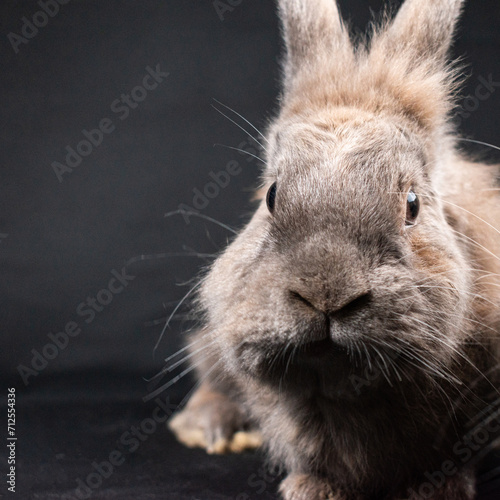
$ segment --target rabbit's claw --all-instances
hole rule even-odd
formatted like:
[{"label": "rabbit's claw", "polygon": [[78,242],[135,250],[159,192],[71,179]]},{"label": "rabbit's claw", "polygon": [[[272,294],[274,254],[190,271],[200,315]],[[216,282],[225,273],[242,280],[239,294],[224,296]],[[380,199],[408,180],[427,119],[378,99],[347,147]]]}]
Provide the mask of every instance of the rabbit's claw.
[{"label": "rabbit's claw", "polygon": [[248,420],[244,415],[239,406],[222,393],[216,392],[205,386],[201,386],[191,399],[184,410],[175,415],[168,423],[169,428],[173,431],[179,441],[189,447],[199,447],[205,449],[210,454],[240,453],[246,450],[258,448],[262,443],[261,435],[257,430],[250,428]]}]

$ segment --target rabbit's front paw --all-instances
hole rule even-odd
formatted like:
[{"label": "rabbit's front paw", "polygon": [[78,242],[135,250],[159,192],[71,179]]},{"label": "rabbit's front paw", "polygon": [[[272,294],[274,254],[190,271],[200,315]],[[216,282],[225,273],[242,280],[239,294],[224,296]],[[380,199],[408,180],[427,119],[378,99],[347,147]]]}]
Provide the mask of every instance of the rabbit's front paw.
[{"label": "rabbit's front paw", "polygon": [[248,449],[255,449],[263,443],[259,432],[249,428],[248,421],[238,405],[229,399],[226,395],[212,390],[206,385],[202,385],[192,397],[184,410],[174,416],[167,425],[173,431],[179,441],[189,447],[201,447],[211,454],[222,454],[231,452],[238,453]]},{"label": "rabbit's front paw", "polygon": [[335,493],[331,486],[327,482],[320,478],[311,475],[303,474],[291,474],[280,484],[280,492],[284,500],[344,500],[344,498],[341,494]]}]

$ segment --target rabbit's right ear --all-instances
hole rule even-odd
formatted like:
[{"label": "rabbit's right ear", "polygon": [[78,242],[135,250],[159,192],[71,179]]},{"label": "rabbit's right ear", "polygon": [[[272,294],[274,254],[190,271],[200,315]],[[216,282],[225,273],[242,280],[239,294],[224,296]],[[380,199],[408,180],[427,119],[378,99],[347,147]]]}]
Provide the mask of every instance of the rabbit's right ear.
[{"label": "rabbit's right ear", "polygon": [[382,48],[388,55],[395,54],[403,55],[417,63],[421,61],[432,61],[443,64],[451,44],[455,26],[464,4],[464,0],[405,0],[392,24],[381,37]]},{"label": "rabbit's right ear", "polygon": [[336,0],[279,0],[279,11],[283,26],[283,31],[287,54],[285,62],[285,88],[289,87],[295,76],[301,71],[311,69],[323,60],[329,61],[348,52],[352,54],[352,49],[348,33],[343,24],[337,7]]}]

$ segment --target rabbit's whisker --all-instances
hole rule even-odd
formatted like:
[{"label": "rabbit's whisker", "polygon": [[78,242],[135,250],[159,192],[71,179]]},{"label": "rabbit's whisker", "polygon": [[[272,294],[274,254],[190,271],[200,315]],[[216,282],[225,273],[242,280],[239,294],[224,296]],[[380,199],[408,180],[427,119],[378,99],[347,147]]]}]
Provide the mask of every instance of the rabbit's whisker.
[{"label": "rabbit's whisker", "polygon": [[368,366],[371,373],[373,371],[373,367],[372,362],[371,355],[366,345],[367,344],[363,344],[363,349],[367,358]]},{"label": "rabbit's whisker", "polygon": [[172,252],[168,253],[144,254],[134,257],[130,259],[125,263],[125,268],[135,263],[145,261],[162,259],[166,258],[185,257],[191,257],[204,258],[208,257],[212,258],[215,256],[212,254],[206,254],[194,252]]},{"label": "rabbit's whisker", "polygon": [[[438,334],[438,336],[433,335],[429,332],[423,331],[420,332],[433,340],[441,343],[447,347],[460,357],[467,363],[481,376],[492,386],[494,390],[500,394],[498,390],[491,381],[472,361],[471,359],[453,345],[445,341],[440,335],[442,334],[438,330],[427,323],[423,321],[416,318],[412,319],[417,322],[422,324],[431,330]],[[460,384],[463,383],[459,380]]]},{"label": "rabbit's whisker", "polygon": [[213,145],[215,146],[223,147],[228,149],[237,151],[248,155],[256,159],[264,164],[266,164],[266,163],[263,159],[256,155],[250,152],[243,149],[222,144],[217,143]]},{"label": "rabbit's whisker", "polygon": [[195,345],[201,341],[204,340],[204,337],[199,337],[199,338],[188,344],[184,347],[180,349],[173,354],[168,357],[164,360],[167,363],[173,359],[174,359],[180,354],[181,354]]},{"label": "rabbit's whisker", "polygon": [[168,373],[172,371],[180,365],[182,364],[194,356],[207,349],[207,348],[212,346],[216,341],[217,340],[214,340],[207,344],[206,344],[191,352],[187,355],[181,359],[175,362],[169,366],[164,368],[162,371],[163,374]]},{"label": "rabbit's whisker", "polygon": [[[491,331],[496,332],[496,330],[492,327],[480,321],[470,318],[466,318],[465,321],[468,322],[475,324],[484,328]],[[454,312],[447,311],[446,315],[456,317],[461,319],[463,317],[459,314],[453,313]],[[441,311],[435,310],[433,310],[434,313],[439,314],[440,312]],[[485,338],[482,335],[481,338]],[[496,338],[498,337],[493,337]]]},{"label": "rabbit's whisker", "polygon": [[234,120],[232,119],[219,109],[216,106],[212,105],[213,109],[214,109],[219,113],[244,132],[249,137],[253,140],[265,151],[267,151],[264,145],[256,139],[256,137],[251,134],[243,127]]},{"label": "rabbit's whisker", "polygon": [[[419,355],[416,350],[415,346],[408,341],[404,339],[398,339],[398,341],[403,343],[408,347],[403,347],[401,346],[400,350],[408,356],[410,356],[420,362],[438,376],[455,384],[462,385],[462,381],[455,377],[451,373],[447,373],[449,369],[443,364],[441,362],[439,363],[440,367],[430,364],[430,361],[427,360]],[[433,336],[430,338],[434,341],[439,341],[440,339]],[[403,317],[403,315],[399,315]]]},{"label": "rabbit's whisker", "polygon": [[186,210],[182,209],[177,209],[179,210],[172,211],[165,214],[164,215],[165,218],[170,217],[174,215],[187,215],[196,217],[201,218],[210,222],[214,223],[227,230],[233,233],[233,234],[237,234],[236,230],[225,224],[213,218],[203,214],[193,211]]},{"label": "rabbit's whisker", "polygon": [[481,141],[465,138],[459,138],[458,140],[462,142],[467,142],[485,146],[495,149],[500,151],[500,147]]},{"label": "rabbit's whisker", "polygon": [[[476,214],[475,214],[464,207],[461,206],[447,200],[439,198],[441,202],[442,202],[449,205],[461,210],[470,215],[476,219],[480,221],[492,229],[497,233],[500,234],[500,230]],[[432,198],[437,199],[437,197],[429,195],[423,194],[420,195],[428,198]]]},{"label": "rabbit's whisker", "polygon": [[[269,142],[266,136],[246,118],[232,108],[221,102],[216,99],[214,99],[215,102],[227,109],[246,122],[251,128],[257,132],[257,133],[264,141]],[[261,145],[263,147],[264,151],[266,149]]]},{"label": "rabbit's whisker", "polygon": [[[425,293],[426,290],[438,289],[452,291],[456,292],[456,289],[453,287],[448,287],[440,285],[432,285],[422,284],[420,285],[414,285],[407,287],[410,289],[412,288],[417,289],[421,289],[425,290],[421,293]],[[461,292],[474,298],[479,299],[496,307],[496,304],[485,297],[477,293],[471,292]],[[398,302],[406,300],[406,296],[401,298],[395,299],[396,302]]]},{"label": "rabbit's whisker", "polygon": [[375,352],[378,356],[378,358],[382,361],[383,365],[383,367],[378,361],[377,363],[382,373],[391,387],[393,386],[389,376],[388,375],[389,371],[387,363],[385,359],[385,357],[373,344],[371,347]]},{"label": "rabbit's whisker", "polygon": [[173,317],[177,311],[188,298],[196,289],[200,287],[202,283],[199,282],[193,286],[184,296],[179,302],[170,315],[167,320],[164,326],[157,342],[153,350],[155,353],[162,339],[164,334],[170,323]]},{"label": "rabbit's whisker", "polygon": [[500,257],[499,257],[492,252],[481,244],[472,238],[458,231],[452,229],[452,231],[460,237],[463,238],[472,243],[477,247],[484,251],[488,254],[494,257],[495,259],[500,260]]},{"label": "rabbit's whisker", "polygon": [[191,396],[199,387],[221,363],[223,360],[218,360],[205,372],[199,378],[195,384],[181,401],[178,406],[179,409],[183,407],[187,402]]},{"label": "rabbit's whisker", "polygon": [[[150,320],[143,323],[144,327],[149,328],[157,326],[161,324],[164,324],[167,319],[167,315],[162,317],[154,320]],[[190,313],[182,314],[177,314],[173,316],[172,321],[184,321],[190,319],[194,319],[193,312],[188,312]]]},{"label": "rabbit's whisker", "polygon": [[201,360],[200,362],[192,364],[178,375],[161,386],[153,391],[143,398],[143,401],[146,402],[154,398],[173,385],[183,378],[185,376],[194,370],[201,364]]}]

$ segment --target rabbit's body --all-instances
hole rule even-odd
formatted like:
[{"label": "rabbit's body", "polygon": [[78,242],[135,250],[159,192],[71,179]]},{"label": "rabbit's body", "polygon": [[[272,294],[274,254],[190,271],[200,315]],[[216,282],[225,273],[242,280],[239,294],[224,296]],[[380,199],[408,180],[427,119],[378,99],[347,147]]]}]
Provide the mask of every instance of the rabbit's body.
[{"label": "rabbit's body", "polygon": [[[280,6],[288,52],[282,110],[268,132],[266,182],[269,191],[250,222],[212,267],[204,281],[199,300],[205,324],[194,340],[200,367],[201,388],[171,425],[181,440],[217,451],[254,445],[240,431],[258,425],[272,459],[285,467],[289,475],[280,488],[286,500],[430,498],[448,500],[471,500],[474,494],[473,464],[481,453],[469,445],[471,427],[499,420],[488,406],[497,398],[500,319],[500,199],[494,167],[472,163],[459,156],[448,120],[452,87],[445,57],[461,2],[457,0],[407,0],[393,24],[373,37],[370,51],[361,48],[354,52],[333,1],[282,0]],[[482,426],[489,442],[496,436],[493,429]]]}]

